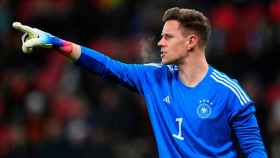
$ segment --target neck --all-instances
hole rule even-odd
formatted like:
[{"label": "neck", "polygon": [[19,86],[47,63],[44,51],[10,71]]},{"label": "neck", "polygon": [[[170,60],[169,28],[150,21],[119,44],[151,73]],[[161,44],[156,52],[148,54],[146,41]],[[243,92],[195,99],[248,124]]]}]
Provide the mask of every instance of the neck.
[{"label": "neck", "polygon": [[207,73],[208,69],[208,64],[206,60],[204,52],[191,52],[184,60],[181,64],[178,65],[179,69],[179,78],[183,83],[189,87],[194,87],[203,80],[203,79]]}]

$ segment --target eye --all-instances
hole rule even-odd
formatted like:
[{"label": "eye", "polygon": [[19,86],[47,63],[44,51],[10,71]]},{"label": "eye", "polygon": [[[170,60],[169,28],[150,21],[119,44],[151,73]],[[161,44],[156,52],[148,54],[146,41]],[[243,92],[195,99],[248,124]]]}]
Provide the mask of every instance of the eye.
[{"label": "eye", "polygon": [[173,36],[169,34],[165,34],[163,37],[167,40],[169,40],[169,39],[173,38]]}]

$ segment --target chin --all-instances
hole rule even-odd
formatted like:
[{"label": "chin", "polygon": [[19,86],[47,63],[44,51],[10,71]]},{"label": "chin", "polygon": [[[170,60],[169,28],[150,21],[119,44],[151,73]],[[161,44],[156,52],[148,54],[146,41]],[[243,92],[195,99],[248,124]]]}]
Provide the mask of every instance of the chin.
[{"label": "chin", "polygon": [[165,65],[172,64],[172,62],[171,61],[161,60],[161,63]]},{"label": "chin", "polygon": [[167,65],[178,65],[178,61],[176,60],[163,60],[162,58],[161,62],[162,64]]},{"label": "chin", "polygon": [[167,64],[167,61],[163,60],[161,60],[162,65],[163,64]]}]

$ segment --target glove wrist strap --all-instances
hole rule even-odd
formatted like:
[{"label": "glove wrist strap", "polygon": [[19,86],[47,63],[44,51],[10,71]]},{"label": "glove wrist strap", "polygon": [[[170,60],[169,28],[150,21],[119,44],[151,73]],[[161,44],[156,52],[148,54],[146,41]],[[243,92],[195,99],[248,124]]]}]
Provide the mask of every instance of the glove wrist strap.
[{"label": "glove wrist strap", "polygon": [[68,57],[70,56],[73,50],[73,43],[68,41],[62,40],[62,44],[60,46],[56,45],[54,45],[56,49],[57,48],[58,48],[61,54]]}]

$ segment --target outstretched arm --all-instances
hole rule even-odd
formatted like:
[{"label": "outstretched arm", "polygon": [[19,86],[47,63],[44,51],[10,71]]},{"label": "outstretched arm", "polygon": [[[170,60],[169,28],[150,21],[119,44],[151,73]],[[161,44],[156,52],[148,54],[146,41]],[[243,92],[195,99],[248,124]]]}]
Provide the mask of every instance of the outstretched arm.
[{"label": "outstretched arm", "polygon": [[116,60],[114,60],[107,56],[94,50],[90,49],[68,41],[59,38],[41,30],[24,25],[18,22],[13,23],[14,28],[24,33],[22,37],[22,51],[25,53],[31,53],[34,47],[53,48],[58,49],[60,53],[74,61],[76,65],[78,65],[88,70],[97,74],[103,78],[115,82],[119,83],[125,86],[137,91],[142,94],[143,90],[142,83],[144,82],[143,78],[145,74],[143,70],[146,66],[139,64],[126,64]]}]

